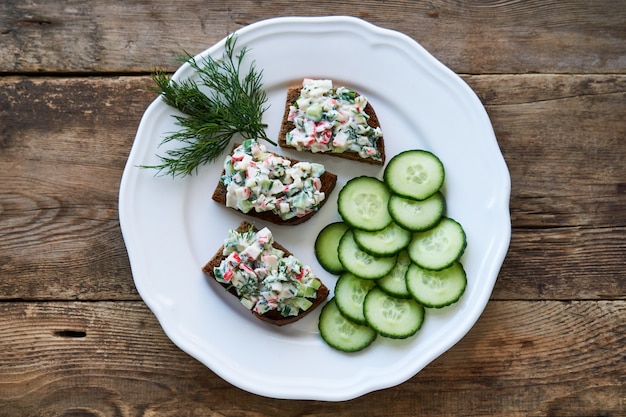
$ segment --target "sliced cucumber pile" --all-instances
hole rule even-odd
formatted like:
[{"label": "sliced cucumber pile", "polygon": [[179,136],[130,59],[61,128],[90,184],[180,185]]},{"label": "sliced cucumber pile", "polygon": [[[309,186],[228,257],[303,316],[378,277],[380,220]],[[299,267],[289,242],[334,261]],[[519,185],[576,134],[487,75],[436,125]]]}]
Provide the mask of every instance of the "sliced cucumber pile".
[{"label": "sliced cucumber pile", "polygon": [[467,246],[466,234],[459,223],[446,215],[446,203],[442,188],[445,177],[443,164],[433,153],[420,150],[409,150],[392,157],[385,169],[382,181],[374,177],[361,176],[348,181],[338,195],[338,211],[342,221],[330,224],[319,233],[315,243],[315,254],[322,267],[333,274],[340,275],[335,287],[334,296],[322,310],[319,320],[320,335],[329,346],[342,351],[355,352],[370,346],[378,334],[384,338],[405,339],[416,334],[422,326],[429,308],[442,308],[455,303],[462,297],[467,285],[467,277],[460,260]]}]

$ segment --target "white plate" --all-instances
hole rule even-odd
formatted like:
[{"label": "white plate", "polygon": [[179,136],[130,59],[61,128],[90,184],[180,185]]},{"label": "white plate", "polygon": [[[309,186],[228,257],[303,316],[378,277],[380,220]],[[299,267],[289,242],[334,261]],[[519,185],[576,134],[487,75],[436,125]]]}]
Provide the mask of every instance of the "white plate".
[{"label": "white plate", "polygon": [[[369,348],[357,354],[344,354],[327,347],[317,332],[319,309],[300,321],[279,329],[255,319],[234,298],[206,279],[200,269],[220,247],[229,229],[237,226],[244,217],[215,203],[210,198],[221,171],[221,163],[203,166],[195,176],[186,178],[156,177],[153,170],[139,169],[137,165],[157,163],[158,146],[164,136],[176,130],[172,110],[157,98],[144,113],[121,182],[119,202],[120,221],[137,289],[172,341],[221,377],[242,389],[264,396],[287,399],[345,400],[404,382],[452,346],[470,330],[487,303],[509,245],[511,228],[509,213],[510,177],[486,112],[475,94],[464,82],[409,37],[351,17],[287,18],[265,20],[238,30],[237,45],[251,48],[247,56],[263,71],[263,82],[271,106],[265,114],[269,138],[277,137],[287,86],[299,84],[304,77],[323,77],[348,86],[367,96],[378,114],[384,133],[388,159],[402,150],[416,147],[431,150],[441,158],[446,168],[445,192],[449,216],[459,221],[467,231],[468,247],[462,261],[468,275],[468,286],[462,301],[442,310],[428,310],[424,326],[415,337],[401,342],[380,338]],[[338,219],[335,191],[323,209],[310,221],[298,226],[270,226],[279,241],[315,270],[331,289],[337,278],[324,272],[314,258],[313,241],[323,226]],[[308,158],[324,162],[328,170],[339,174],[337,191],[351,177],[365,174],[381,177],[382,168],[315,155]],[[195,76],[187,63],[175,73],[176,80]],[[222,56],[224,40],[199,55]],[[302,159],[301,155],[279,149],[280,153]]]}]

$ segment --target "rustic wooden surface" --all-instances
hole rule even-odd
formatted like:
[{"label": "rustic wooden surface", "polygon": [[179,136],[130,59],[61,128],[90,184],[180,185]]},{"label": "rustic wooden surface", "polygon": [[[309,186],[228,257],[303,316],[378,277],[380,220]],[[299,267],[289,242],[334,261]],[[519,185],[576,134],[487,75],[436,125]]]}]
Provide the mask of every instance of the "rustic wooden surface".
[{"label": "rustic wooden surface", "polygon": [[[296,2],[228,1],[40,1],[7,0],[0,4],[0,416],[366,416],[625,416],[626,409],[626,4],[622,1],[393,1]],[[465,338],[412,379],[396,387],[338,403],[267,399],[234,388],[173,345],[136,292],[119,226],[117,208],[119,182],[141,115],[154,96],[147,88],[150,69],[160,65],[174,71],[181,50],[199,52],[239,27],[270,17],[290,15],[324,15],[329,13],[355,16],[411,36],[467,81],[484,103],[511,174],[512,241],[486,312]]]}]

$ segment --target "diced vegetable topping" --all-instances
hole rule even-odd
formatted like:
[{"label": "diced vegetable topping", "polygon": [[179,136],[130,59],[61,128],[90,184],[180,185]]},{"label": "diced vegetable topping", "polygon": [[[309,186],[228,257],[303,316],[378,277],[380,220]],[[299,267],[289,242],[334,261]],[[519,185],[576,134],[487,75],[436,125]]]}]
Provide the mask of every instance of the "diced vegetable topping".
[{"label": "diced vegetable topping", "polygon": [[321,282],[312,272],[310,268],[291,255],[285,257],[283,252],[273,247],[274,240],[271,232],[267,227],[256,232],[252,229],[244,232],[231,230],[228,237],[225,241],[223,254],[225,258],[218,267],[213,268],[216,281],[231,285],[235,288],[242,304],[260,315],[272,310],[277,310],[285,317],[298,315],[302,311],[306,310],[313,304],[306,298],[315,298]]},{"label": "diced vegetable topping", "polygon": [[312,152],[357,152],[361,158],[370,158],[378,161],[382,159],[381,154],[377,147],[377,141],[383,135],[379,127],[374,128],[368,125],[369,116],[364,111],[367,104],[367,98],[345,87],[334,88],[331,80],[322,80],[304,79],[300,97],[294,104],[290,106],[289,118],[296,126],[292,131],[288,132],[285,139],[288,145],[293,146],[300,150],[306,149]]},{"label": "diced vegetable topping", "polygon": [[225,174],[220,179],[227,189],[226,206],[234,208],[246,213],[252,210],[259,212],[269,211],[280,216],[284,221],[294,217],[302,217],[318,209],[325,196],[320,178],[325,171],[323,164],[308,162],[298,162],[292,165],[290,160],[267,151],[266,147],[255,140],[251,139],[245,141],[234,150],[226,159],[224,163]]}]

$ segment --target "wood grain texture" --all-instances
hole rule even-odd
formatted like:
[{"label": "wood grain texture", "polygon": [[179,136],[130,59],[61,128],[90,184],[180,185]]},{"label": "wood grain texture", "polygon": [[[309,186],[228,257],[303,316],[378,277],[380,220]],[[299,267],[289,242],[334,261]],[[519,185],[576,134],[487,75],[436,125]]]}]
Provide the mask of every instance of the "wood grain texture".
[{"label": "wood grain texture", "polygon": [[[626,261],[626,8],[623,1],[601,0],[376,1],[310,2],[243,0],[206,2],[201,0],[112,2],[101,0],[32,1],[8,0],[0,2],[0,417],[95,416],[382,416],[572,416],[619,417],[626,416]],[[146,87],[153,67],[176,70],[181,52],[197,53],[245,25],[276,16],[322,16],[331,14],[357,16],[376,25],[408,34],[472,86],[487,110],[512,177],[511,212],[513,230],[510,248],[485,312],[465,338],[415,376],[399,386],[338,403],[277,400],[256,396],[232,386],[172,344],[135,290],[117,214],[119,184],[141,115],[155,96]]]},{"label": "wood grain texture", "polygon": [[71,79],[32,79],[21,77],[5,77],[0,80],[0,182],[2,189],[0,200],[2,220],[0,224],[0,275],[14,279],[0,279],[0,292],[3,298],[74,299],[95,298],[107,299],[137,297],[130,275],[129,264],[121,237],[117,209],[119,182],[141,115],[154,96],[146,87],[149,80],[123,77]]},{"label": "wood grain texture", "polygon": [[549,302],[537,301],[495,302],[490,303],[476,325],[464,339],[417,375],[396,389],[379,391],[347,402],[288,401],[268,399],[244,392],[228,384],[202,365],[182,352],[169,341],[148,309],[140,302],[0,303],[0,314],[4,319],[0,324],[0,416],[104,415],[109,416],[177,416],[183,407],[185,416],[308,416],[417,415],[440,416],[458,415],[471,416],[577,416],[576,410],[585,410],[586,415],[618,416],[624,409],[626,397],[626,302],[585,301],[581,302]]},{"label": "wood grain texture", "polygon": [[23,72],[91,72],[144,73],[155,66],[177,67],[172,58],[179,56],[183,50],[198,53],[233,31],[251,23],[278,16],[306,16],[345,15],[359,17],[382,27],[403,32],[419,42],[436,57],[457,72],[474,74],[495,73],[626,73],[626,56],[621,52],[626,41],[626,9],[620,1],[606,0],[534,1],[461,1],[439,0],[416,2],[407,0],[346,2],[317,1],[312,2],[236,0],[227,3],[196,0],[173,2],[165,0],[122,2],[99,0],[87,2],[61,2],[49,0],[34,3],[17,0],[10,0],[0,3],[0,72],[10,73]]},{"label": "wood grain texture", "polygon": [[623,116],[626,112],[626,78],[622,76],[536,75],[503,75],[499,76],[471,76],[465,78],[482,100],[492,121],[496,135],[511,174],[511,212],[513,231],[510,249],[493,296],[499,299],[569,299],[573,294],[565,288],[576,289],[576,299],[625,298],[626,278],[624,271],[626,255],[626,163],[626,124]]}]

